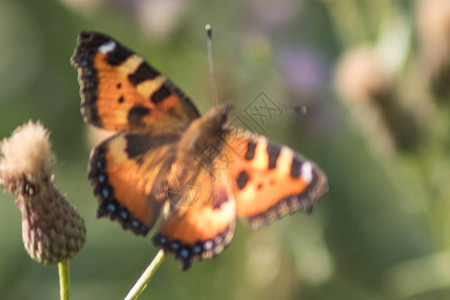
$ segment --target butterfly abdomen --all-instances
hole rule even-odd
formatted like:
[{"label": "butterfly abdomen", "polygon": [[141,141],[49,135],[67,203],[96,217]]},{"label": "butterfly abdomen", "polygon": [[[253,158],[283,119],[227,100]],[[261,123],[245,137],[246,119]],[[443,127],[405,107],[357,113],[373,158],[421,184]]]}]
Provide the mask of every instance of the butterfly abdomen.
[{"label": "butterfly abdomen", "polygon": [[[212,108],[204,115],[192,121],[182,135],[180,141],[177,146],[177,154],[175,164],[177,167],[177,174],[171,175],[181,177],[189,172],[185,171],[186,169],[193,170],[200,168],[212,169],[212,165],[216,158],[222,151],[224,144],[222,137],[223,133],[226,131],[223,127],[226,120],[227,114],[230,108],[229,103]],[[180,181],[185,181],[185,178]]]}]

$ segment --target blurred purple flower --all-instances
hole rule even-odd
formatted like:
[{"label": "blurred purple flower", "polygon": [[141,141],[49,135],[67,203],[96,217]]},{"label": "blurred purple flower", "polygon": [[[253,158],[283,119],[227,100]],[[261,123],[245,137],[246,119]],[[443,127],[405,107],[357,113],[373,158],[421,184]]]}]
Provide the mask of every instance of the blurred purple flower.
[{"label": "blurred purple flower", "polygon": [[328,68],[324,58],[318,53],[311,49],[302,48],[296,50],[290,51],[282,55],[277,59],[277,63],[283,76],[290,88],[299,93],[304,94],[314,94],[329,86],[329,80],[330,80]]}]

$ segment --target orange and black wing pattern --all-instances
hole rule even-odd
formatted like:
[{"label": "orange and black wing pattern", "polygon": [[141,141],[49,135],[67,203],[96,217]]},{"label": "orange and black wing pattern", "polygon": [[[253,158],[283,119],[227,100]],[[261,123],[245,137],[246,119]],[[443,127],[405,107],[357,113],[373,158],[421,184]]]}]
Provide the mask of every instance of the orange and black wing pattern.
[{"label": "orange and black wing pattern", "polygon": [[232,240],[235,228],[236,212],[236,205],[232,190],[224,174],[211,171],[219,165],[218,155],[207,164],[198,157],[192,157],[188,172],[184,163],[180,166],[180,160],[174,163],[167,177],[168,181],[167,194],[170,208],[153,240],[156,245],[163,248],[166,252],[173,253],[182,264],[184,270],[190,267],[194,260],[201,260],[213,257],[222,252]]},{"label": "orange and black wing pattern", "polygon": [[198,117],[199,113],[189,98],[165,77],[148,64],[139,56],[108,36],[93,32],[82,32],[79,37],[75,51],[70,62],[77,68],[81,99],[81,112],[86,122],[98,127],[111,130],[129,130],[142,128],[152,124],[177,121],[187,122]]},{"label": "orange and black wing pattern", "polygon": [[234,235],[236,215],[236,211],[235,200],[230,188],[224,184],[214,183],[209,186],[204,182],[212,180],[207,171],[205,169],[198,177],[191,189],[186,190],[190,199],[183,205],[170,203],[171,207],[170,211],[153,239],[155,245],[163,248],[166,252],[173,253],[177,259],[181,261],[183,270],[188,269],[194,260],[201,260],[213,257],[221,253],[230,243]]},{"label": "orange and black wing pattern", "polygon": [[260,227],[286,215],[298,211],[310,212],[320,197],[328,191],[328,184],[326,176],[315,164],[296,153],[289,147],[276,145],[268,141],[265,137],[256,135],[240,128],[229,130],[224,136],[225,143],[228,147],[224,148],[230,161],[228,175],[229,181],[236,201],[237,215],[252,227]]},{"label": "orange and black wing pattern", "polygon": [[146,235],[156,222],[166,198],[162,188],[166,177],[174,158],[175,146],[181,134],[170,128],[165,130],[121,132],[108,139],[92,150],[89,166],[89,178],[94,188],[94,192],[99,201],[98,217],[108,216],[113,220],[119,221],[125,229],[129,229],[138,235]]}]

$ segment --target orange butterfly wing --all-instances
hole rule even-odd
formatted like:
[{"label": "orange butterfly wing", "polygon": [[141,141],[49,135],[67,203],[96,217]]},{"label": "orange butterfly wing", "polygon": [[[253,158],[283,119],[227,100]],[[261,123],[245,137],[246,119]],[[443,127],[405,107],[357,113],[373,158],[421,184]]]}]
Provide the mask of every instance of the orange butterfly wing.
[{"label": "orange butterfly wing", "polygon": [[228,192],[225,186],[216,186],[212,192],[207,191],[203,191],[203,195],[192,204],[186,207],[178,207],[163,223],[157,234],[153,238],[155,245],[161,247],[167,252],[171,252],[181,261],[183,270],[189,268],[194,260],[201,260],[215,256],[222,252],[226,246],[230,243],[234,235],[236,210],[235,203],[232,193]]},{"label": "orange butterfly wing", "polygon": [[172,121],[188,121],[198,117],[199,113],[189,98],[177,88],[166,78],[145,62],[142,58],[111,38],[99,33],[91,32],[83,32],[79,36],[77,46],[71,60],[72,64],[77,68],[81,99],[81,112],[86,122],[101,128],[112,130],[126,130],[142,128],[152,124]]},{"label": "orange butterfly wing", "polygon": [[94,148],[91,154],[89,169],[89,178],[94,188],[94,192],[99,201],[98,217],[108,216],[113,220],[119,221],[125,229],[131,229],[135,234],[146,235],[157,220],[165,200],[162,190],[156,190],[157,186],[162,188],[166,176],[174,157],[176,141],[180,138],[180,132],[171,127],[152,131],[120,132]]},{"label": "orange butterfly wing", "polygon": [[225,150],[230,161],[228,169],[228,178],[236,200],[237,214],[253,227],[260,227],[286,215],[300,210],[310,212],[320,197],[328,191],[327,179],[323,172],[312,162],[307,160],[286,146],[278,146],[271,143],[264,137],[255,135],[243,129],[232,129],[224,136],[225,144],[229,146]]},{"label": "orange butterfly wing", "polygon": [[212,175],[211,170],[214,166],[215,162],[205,168],[201,163],[193,158],[192,164],[188,168],[199,170],[193,176],[188,178],[183,182],[177,182],[177,184],[169,184],[168,196],[170,205],[170,209],[158,232],[154,237],[154,243],[168,252],[174,253],[177,259],[181,261],[183,270],[189,268],[193,261],[205,259],[218,255],[231,241],[234,234],[236,214],[235,200],[231,188],[223,177],[216,177]]}]

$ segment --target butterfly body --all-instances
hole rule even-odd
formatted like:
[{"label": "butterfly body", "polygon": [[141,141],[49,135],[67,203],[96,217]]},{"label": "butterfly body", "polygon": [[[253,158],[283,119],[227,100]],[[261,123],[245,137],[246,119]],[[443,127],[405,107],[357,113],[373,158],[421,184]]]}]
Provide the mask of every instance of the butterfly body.
[{"label": "butterfly body", "polygon": [[187,269],[194,260],[208,258],[218,254],[232,241],[237,216],[253,227],[259,227],[287,214],[302,210],[310,212],[317,201],[328,189],[326,175],[313,163],[305,159],[287,146],[277,146],[263,137],[242,129],[226,127],[227,116],[231,106],[227,104],[217,105],[202,116],[187,96],[141,58],[114,40],[100,33],[82,32],[71,61],[78,71],[81,100],[81,112],[86,122],[99,127],[119,132],[93,149],[89,164],[89,177],[99,202],[98,217],[108,216],[120,222],[124,228],[145,236],[160,218],[160,226],[153,239],[155,244],[172,253],[182,262],[183,269]]}]

